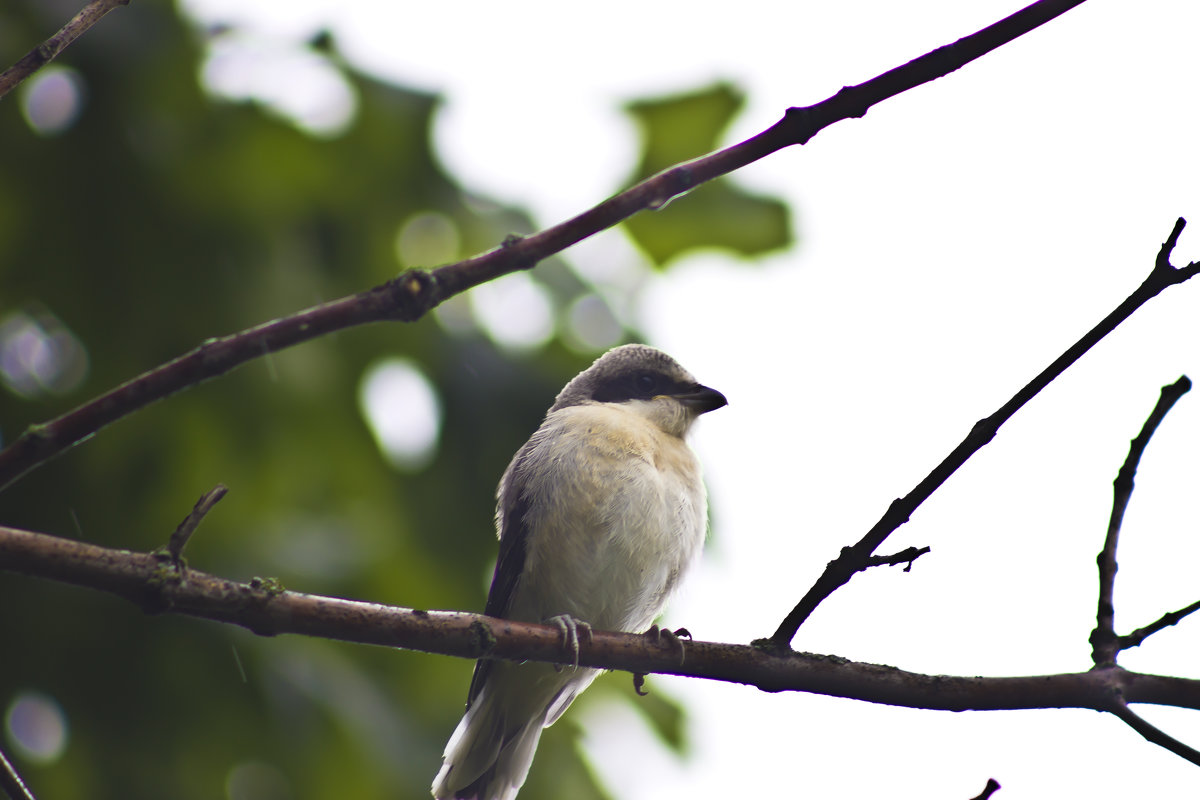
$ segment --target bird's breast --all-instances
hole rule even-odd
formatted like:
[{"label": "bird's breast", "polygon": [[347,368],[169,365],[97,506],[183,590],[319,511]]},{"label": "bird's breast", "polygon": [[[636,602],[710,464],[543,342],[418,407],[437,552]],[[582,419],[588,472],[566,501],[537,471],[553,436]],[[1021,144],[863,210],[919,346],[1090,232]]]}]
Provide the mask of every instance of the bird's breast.
[{"label": "bird's breast", "polygon": [[534,438],[534,452],[524,461],[526,474],[519,476],[528,504],[527,565],[513,605],[514,614],[534,621],[565,613],[605,629],[644,630],[661,612],[674,586],[699,553],[706,532],[706,498],[698,460],[682,438],[665,433],[639,415],[618,408],[584,406],[556,411]]}]

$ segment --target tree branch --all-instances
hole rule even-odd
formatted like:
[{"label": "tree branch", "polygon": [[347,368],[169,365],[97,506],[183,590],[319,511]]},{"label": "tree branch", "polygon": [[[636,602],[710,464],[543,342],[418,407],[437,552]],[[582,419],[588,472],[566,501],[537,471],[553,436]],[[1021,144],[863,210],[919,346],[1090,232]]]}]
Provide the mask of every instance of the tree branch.
[{"label": "tree branch", "polygon": [[174,564],[178,567],[182,566],[182,553],[190,538],[204,518],[211,510],[224,496],[228,492],[228,488],[223,484],[219,484],[201,497],[190,512],[171,535],[168,541],[167,552]]},{"label": "tree branch", "polygon": [[149,371],[47,423],[31,426],[0,454],[0,489],[115,421],[183,389],[221,375],[250,360],[346,327],[387,320],[413,322],[448,298],[507,273],[534,267],[538,262],[641,211],[660,208],[672,198],[787,147],[806,143],[821,130],[839,120],[863,116],[871,106],[949,73],[1081,4],[1085,0],[1040,0],[1005,19],[856,86],[847,87],[815,106],[788,109],[781,121],[746,141],[659,173],[567,221],[527,237],[510,241],[484,254],[430,271],[411,270],[380,286],[226,337],[211,339],[174,360]]},{"label": "tree branch", "polygon": [[1196,765],[1200,766],[1200,752],[1181,742],[1145,720],[1138,715],[1123,701],[1118,701],[1108,710],[1140,734],[1148,741],[1158,745]]},{"label": "tree branch", "polygon": [[972,800],[988,800],[1002,787],[995,779],[989,778],[983,791]]},{"label": "tree branch", "polygon": [[930,552],[930,547],[926,546],[921,548],[911,547],[894,554],[881,556],[871,556],[862,569],[878,566],[896,566],[904,563],[904,572],[909,572],[916,559]]},{"label": "tree branch", "polygon": [[118,6],[128,4],[130,0],[93,0],[54,35],[30,51],[12,66],[0,73],[0,98],[5,96],[28,77],[54,59],[67,47],[108,13]]},{"label": "tree branch", "polygon": [[1120,650],[1140,646],[1144,640],[1154,633],[1176,624],[1186,617],[1200,609],[1200,600],[1181,609],[1167,613],[1153,623],[1123,636],[1117,637],[1117,645]]},{"label": "tree branch", "polygon": [[[0,527],[0,568],[120,595],[150,613],[176,613],[238,625],[264,637],[288,633],[472,658],[484,657],[556,663],[565,659],[560,630],[552,626],[523,623],[459,612],[422,611],[286,591],[268,579],[239,583],[190,569],[176,570],[167,556],[110,549],[43,534]],[[745,684],[770,692],[800,691],[905,707],[955,711],[1076,707],[1112,712],[1114,692],[1130,701],[1200,709],[1200,680],[1134,673],[1115,666],[1078,673],[1017,677],[966,677],[918,674],[887,666],[852,662],[835,656],[771,652],[757,647],[678,639],[673,641],[637,634],[596,631],[579,642],[580,666],[696,677]]]},{"label": "tree branch", "polygon": [[0,749],[0,791],[3,791],[10,800],[36,800],[21,778],[19,774],[4,753]]},{"label": "tree branch", "polygon": [[1191,262],[1186,267],[1174,268],[1170,263],[1170,256],[1186,223],[1180,217],[1160,250],[1150,274],[1133,293],[989,417],[977,422],[965,439],[908,494],[895,500],[880,519],[855,545],[843,549],[837,559],[831,561],[813,586],[787,616],[767,642],[776,649],[787,649],[799,628],[823,600],[846,583],[869,563],[873,553],[889,535],[908,520],[918,507],[976,452],[992,440],[1002,425],[1091,348],[1147,302],[1167,288],[1187,280],[1200,271],[1200,262]]},{"label": "tree branch", "polygon": [[[1114,628],[1115,608],[1113,600],[1117,568],[1116,552],[1123,518],[1134,488],[1134,480],[1140,460],[1151,438],[1166,415],[1182,395],[1190,390],[1191,383],[1187,376],[1182,376],[1174,383],[1162,388],[1157,403],[1136,437],[1131,441],[1129,452],[1114,481],[1114,498],[1104,545],[1097,559],[1099,574],[1099,588],[1097,610],[1097,625],[1088,638],[1093,647],[1092,660],[1098,666],[1116,663],[1116,654],[1123,648]],[[1178,621],[1182,615],[1154,630],[1145,629],[1138,643],[1156,630]]]}]

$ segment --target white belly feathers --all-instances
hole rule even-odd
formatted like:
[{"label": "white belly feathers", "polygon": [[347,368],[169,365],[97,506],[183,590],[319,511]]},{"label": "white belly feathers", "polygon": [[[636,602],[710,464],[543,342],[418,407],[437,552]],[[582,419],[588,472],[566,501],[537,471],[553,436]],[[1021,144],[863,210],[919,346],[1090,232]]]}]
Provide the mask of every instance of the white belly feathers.
[{"label": "white belly feathers", "polygon": [[[540,578],[537,586],[517,586],[510,616],[536,622],[566,613],[599,629],[644,631],[662,611],[673,588],[700,551],[706,532],[706,501],[698,460],[681,437],[666,433],[635,409],[601,405],[580,405],[554,411],[532,439],[533,447],[549,450],[530,460],[554,465],[543,473],[520,476],[533,511],[526,519],[529,532],[526,569]],[[552,571],[539,569],[537,563],[548,556],[557,567]]]}]

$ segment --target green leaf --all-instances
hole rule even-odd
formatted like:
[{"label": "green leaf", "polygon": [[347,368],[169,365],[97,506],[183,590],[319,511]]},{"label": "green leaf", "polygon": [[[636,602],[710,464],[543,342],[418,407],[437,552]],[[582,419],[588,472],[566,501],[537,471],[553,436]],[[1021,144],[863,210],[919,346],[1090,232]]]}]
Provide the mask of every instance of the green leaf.
[{"label": "green leaf", "polygon": [[687,715],[682,705],[674,698],[663,693],[661,686],[652,687],[647,695],[636,697],[632,704],[645,718],[659,738],[675,752],[682,755],[687,753],[689,744],[687,737]]},{"label": "green leaf", "polygon": [[632,101],[625,107],[643,128],[644,146],[638,168],[638,178],[644,178],[676,164],[700,156],[716,147],[720,136],[744,103],[744,95],[728,83],[718,83],[710,87],[688,94]]},{"label": "green leaf", "polygon": [[[787,207],[781,200],[751,193],[722,178],[701,186],[652,214],[638,214],[625,222],[626,230],[659,268],[675,257],[690,250],[708,247],[726,249],[745,257],[755,256],[790,245],[793,241]],[[742,94],[730,84],[720,83],[694,93],[632,102],[626,108],[643,129],[644,145],[636,176],[641,179],[719,148],[720,136],[744,103]]]}]

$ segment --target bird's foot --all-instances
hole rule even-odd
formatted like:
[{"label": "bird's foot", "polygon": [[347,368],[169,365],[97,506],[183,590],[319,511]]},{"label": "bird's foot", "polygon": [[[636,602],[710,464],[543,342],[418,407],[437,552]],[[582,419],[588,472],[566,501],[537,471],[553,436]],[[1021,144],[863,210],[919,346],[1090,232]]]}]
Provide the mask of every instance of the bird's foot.
[{"label": "bird's foot", "polygon": [[546,619],[545,623],[557,627],[561,633],[563,648],[571,654],[572,658],[570,664],[573,669],[577,669],[579,665],[579,639],[581,630],[589,643],[592,641],[592,628],[590,624],[566,614],[562,614]]},{"label": "bird's foot", "polygon": [[679,653],[679,665],[684,665],[685,651],[682,638],[692,639],[691,633],[685,628],[679,628],[674,631],[660,627],[655,623],[644,635],[652,639],[659,645],[665,644],[677,649]]}]

